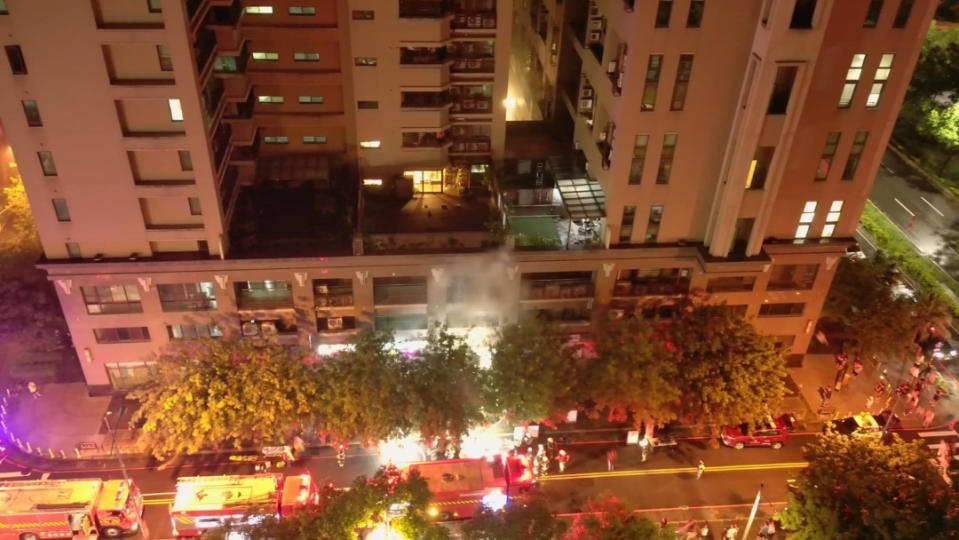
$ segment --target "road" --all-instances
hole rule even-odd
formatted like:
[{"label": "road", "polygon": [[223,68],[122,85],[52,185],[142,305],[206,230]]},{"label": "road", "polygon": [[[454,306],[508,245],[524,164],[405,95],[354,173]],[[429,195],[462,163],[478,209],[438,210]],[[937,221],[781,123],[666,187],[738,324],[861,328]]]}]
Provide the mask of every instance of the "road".
[{"label": "road", "polygon": [[[794,477],[805,464],[802,457],[802,446],[813,439],[816,433],[796,433],[783,449],[750,448],[737,450],[727,448],[709,449],[704,439],[685,439],[672,449],[658,449],[642,464],[637,447],[618,446],[614,472],[607,471],[606,458],[607,444],[582,444],[570,448],[572,459],[567,473],[550,475],[541,481],[539,488],[555,512],[565,514],[588,511],[587,501],[612,493],[628,507],[638,509],[655,521],[667,516],[671,521],[683,523],[690,519],[708,518],[715,529],[721,530],[723,522],[735,519],[741,522],[748,513],[760,485],[764,485],[761,512],[768,516],[786,501],[787,480]],[[151,540],[170,539],[172,534],[168,512],[178,476],[229,474],[250,474],[252,465],[218,461],[212,455],[207,462],[198,462],[162,471],[134,468],[127,471],[144,493],[146,504],[144,518]],[[382,458],[370,449],[352,447],[344,469],[337,468],[333,452],[322,451],[288,470],[292,473],[310,472],[318,483],[331,481],[340,486],[348,485],[356,475],[370,474],[383,464]],[[51,473],[48,478],[122,478],[122,472],[117,468]],[[925,431],[904,431],[900,434],[907,439],[923,436],[934,451],[940,438],[959,441],[954,431],[944,428]],[[695,478],[695,465],[702,459],[707,469],[701,480]],[[5,471],[14,470],[10,459],[0,466]],[[31,474],[29,478],[39,479],[40,471]]]}]

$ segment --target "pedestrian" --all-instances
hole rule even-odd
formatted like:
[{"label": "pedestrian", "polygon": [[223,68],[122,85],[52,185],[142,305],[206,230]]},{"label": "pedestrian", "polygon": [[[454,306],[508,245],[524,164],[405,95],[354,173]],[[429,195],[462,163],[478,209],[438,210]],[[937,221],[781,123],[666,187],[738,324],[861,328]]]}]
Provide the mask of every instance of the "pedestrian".
[{"label": "pedestrian", "polygon": [[42,395],[39,390],[37,383],[33,381],[29,381],[27,385],[29,391],[31,395],[34,399],[38,399]]},{"label": "pedestrian", "polygon": [[725,532],[725,538],[728,540],[736,540],[738,536],[739,530],[737,526],[734,524],[728,527]]},{"label": "pedestrian", "polygon": [[842,380],[841,382],[843,387],[848,386],[848,385],[852,376],[852,374],[848,371],[847,371],[843,373]]},{"label": "pedestrian", "polygon": [[823,386],[819,388],[819,392],[821,400],[821,408],[825,406],[831,398],[833,391],[831,387],[827,386]]},{"label": "pedestrian", "polygon": [[664,517],[660,520],[659,524],[660,530],[665,530],[668,526],[668,521],[667,517]]},{"label": "pedestrian", "polygon": [[614,464],[616,457],[616,453],[615,449],[611,448],[606,454],[607,460],[607,465],[608,471],[612,472],[614,469]]},{"label": "pedestrian", "polygon": [[705,538],[709,537],[710,531],[707,523],[703,522],[699,532],[700,537]]},{"label": "pedestrian", "polygon": [[857,356],[854,361],[852,373],[853,373],[853,376],[858,376],[862,371],[864,367],[859,357]]},{"label": "pedestrian", "polygon": [[769,519],[766,523],[768,528],[767,530],[768,538],[774,538],[777,532],[776,525],[775,521],[773,519]]},{"label": "pedestrian", "polygon": [[920,367],[919,363],[915,363],[911,369],[910,370],[910,374],[912,379],[914,380],[918,378],[920,374]]},{"label": "pedestrian", "polygon": [[292,444],[293,450],[296,456],[300,456],[306,449],[304,439],[298,434],[293,437]]},{"label": "pedestrian", "polygon": [[703,461],[699,459],[699,463],[697,468],[697,472],[696,479],[700,479],[705,471],[706,467]]},{"label": "pedestrian", "polygon": [[570,458],[569,454],[564,449],[560,449],[557,455],[557,460],[559,472],[563,473],[568,465]]},{"label": "pedestrian", "polygon": [[874,402],[874,396],[870,395],[866,398],[866,410],[870,411],[871,412]]},{"label": "pedestrian", "polygon": [[556,458],[557,450],[557,446],[555,441],[552,437],[548,437],[546,444],[546,449],[547,455],[550,460],[554,460]]},{"label": "pedestrian", "polygon": [[758,534],[759,538],[764,539],[764,540],[769,538],[769,532],[768,521],[762,525]]},{"label": "pedestrian", "polygon": [[650,449],[650,444],[647,438],[643,437],[643,438],[639,440],[638,444],[641,450],[641,458],[642,462],[646,462],[647,460]]},{"label": "pedestrian", "polygon": [[925,412],[925,414],[923,423],[923,427],[928,427],[932,425],[935,415],[935,411],[931,408]]}]

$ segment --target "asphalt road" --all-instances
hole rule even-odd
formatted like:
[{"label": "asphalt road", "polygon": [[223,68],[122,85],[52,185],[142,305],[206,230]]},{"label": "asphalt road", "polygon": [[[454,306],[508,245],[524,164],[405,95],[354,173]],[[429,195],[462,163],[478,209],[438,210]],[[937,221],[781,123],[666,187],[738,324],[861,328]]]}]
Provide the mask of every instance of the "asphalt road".
[{"label": "asphalt road", "polygon": [[[802,457],[802,446],[817,435],[813,433],[798,433],[782,449],[752,448],[737,450],[727,448],[709,449],[704,439],[689,439],[672,448],[658,448],[644,464],[637,448],[619,445],[613,471],[607,471],[606,454],[610,444],[584,444],[570,447],[571,461],[567,473],[551,475],[542,480],[538,488],[556,513],[567,514],[589,511],[588,502],[612,493],[628,507],[638,509],[656,522],[665,516],[675,523],[684,523],[690,519],[709,519],[717,536],[724,522],[735,520],[742,523],[749,511],[758,489],[763,486],[761,513],[769,516],[786,501],[787,480],[796,476],[805,463]],[[175,479],[180,476],[252,473],[252,465],[226,462],[211,455],[209,460],[160,471],[135,468],[127,471],[144,493],[146,504],[144,520],[151,539],[170,539],[172,535],[168,511],[174,493]],[[352,447],[344,469],[337,468],[332,451],[323,451],[289,468],[290,473],[310,472],[318,483],[331,481],[338,485],[348,485],[356,475],[370,474],[383,464],[382,458],[370,449]],[[922,435],[933,449],[941,438],[958,441],[955,432],[941,427],[922,432],[904,431],[900,434],[908,440]],[[87,477],[122,478],[120,469],[110,468],[48,474],[49,478]],[[701,479],[696,479],[695,468],[701,458],[707,469]],[[8,462],[0,467],[8,471],[14,469]],[[34,472],[29,478],[39,479],[42,473]]]}]

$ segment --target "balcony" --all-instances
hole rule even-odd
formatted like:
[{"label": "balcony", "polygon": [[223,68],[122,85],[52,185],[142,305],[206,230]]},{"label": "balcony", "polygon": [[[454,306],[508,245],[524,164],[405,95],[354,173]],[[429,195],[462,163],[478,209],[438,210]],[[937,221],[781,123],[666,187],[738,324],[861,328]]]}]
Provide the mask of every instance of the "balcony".
[{"label": "balcony", "polygon": [[383,278],[374,278],[373,291],[375,305],[418,305],[427,303],[427,291],[426,278],[418,277],[385,277]]},{"label": "balcony", "polygon": [[252,289],[242,288],[238,285],[236,293],[237,305],[239,310],[259,310],[282,309],[293,309],[293,297],[291,289],[287,288],[280,288],[271,290],[261,289]]},{"label": "balcony", "polygon": [[451,27],[455,30],[496,30],[497,16],[495,12],[487,12],[461,12],[454,14]]},{"label": "balcony", "polygon": [[250,119],[252,116],[256,102],[256,96],[251,92],[248,98],[242,102],[231,101],[227,103],[223,116],[224,120],[243,120]]},{"label": "balcony", "polygon": [[204,110],[205,119],[208,127],[212,125],[215,119],[223,98],[225,89],[222,79],[214,78],[205,87],[201,95],[201,100]]},{"label": "balcony", "polygon": [[487,73],[492,74],[495,70],[495,58],[489,57],[481,58],[454,58],[451,67],[451,73],[462,73],[466,74],[481,73]]},{"label": "balcony", "polygon": [[464,138],[454,137],[453,142],[450,148],[450,153],[465,154],[488,154],[491,150],[491,142],[488,136],[479,136],[475,137],[466,137]]},{"label": "balcony", "polygon": [[440,65],[446,62],[447,56],[447,52],[445,48],[441,47],[402,47],[400,50],[400,65]]},{"label": "balcony", "polygon": [[627,270],[621,271],[619,277],[614,286],[613,297],[620,298],[634,298],[650,296],[668,296],[688,294],[690,286],[689,269],[665,268],[661,269]]},{"label": "balcony", "polygon": [[491,114],[492,110],[492,98],[486,97],[462,97],[452,102],[451,112],[462,114]]},{"label": "balcony", "polygon": [[223,165],[224,159],[229,151],[232,133],[232,126],[228,123],[221,123],[214,133],[211,145],[213,153],[217,172]]},{"label": "balcony", "polygon": [[402,134],[402,148],[439,148],[448,144],[450,140],[449,131],[440,131],[438,132],[407,132]]},{"label": "balcony", "polygon": [[571,280],[558,280],[547,282],[534,282],[526,283],[523,291],[522,300],[548,300],[571,299],[591,299],[594,295],[594,288],[591,281]]},{"label": "balcony", "polygon": [[243,7],[239,2],[235,2],[229,6],[213,6],[209,11],[203,23],[207,26],[219,26],[236,27],[243,12]]},{"label": "balcony", "polygon": [[216,57],[213,69],[215,73],[224,74],[245,73],[249,58],[248,43],[245,42],[239,54],[234,56],[230,56],[220,55]]},{"label": "balcony", "polygon": [[444,18],[448,13],[449,5],[446,0],[399,0],[399,18]]},{"label": "balcony", "polygon": [[449,93],[445,91],[437,92],[415,92],[403,91],[401,94],[401,108],[410,108],[414,109],[429,108],[440,108],[450,103],[450,98]]},{"label": "balcony", "polygon": [[206,31],[200,35],[194,49],[197,71],[201,76],[205,73],[207,68],[210,64],[217,46],[216,38],[214,32]]},{"label": "balcony", "polygon": [[237,167],[233,166],[228,166],[223,178],[220,183],[219,192],[224,209],[229,206],[229,202],[232,201],[236,186],[239,174]]}]

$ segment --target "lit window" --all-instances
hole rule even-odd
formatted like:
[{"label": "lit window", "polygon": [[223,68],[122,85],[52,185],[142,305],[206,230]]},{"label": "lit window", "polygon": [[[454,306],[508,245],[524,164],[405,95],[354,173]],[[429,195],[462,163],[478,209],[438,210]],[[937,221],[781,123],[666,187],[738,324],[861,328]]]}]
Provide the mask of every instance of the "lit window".
[{"label": "lit window", "polygon": [[818,204],[814,201],[807,201],[804,206],[804,212],[815,212],[816,209]]},{"label": "lit window", "polygon": [[817,201],[807,201],[805,204],[799,220],[799,224],[807,224],[812,222],[814,218],[817,205]]},{"label": "lit window", "polygon": [[831,237],[835,230],[836,225],[831,223],[824,224],[822,235],[823,238],[827,238]]},{"label": "lit window", "polygon": [[657,184],[668,184],[670,179],[678,137],[678,134],[665,134],[656,181]]},{"label": "lit window", "polygon": [[298,96],[298,102],[302,104],[321,104],[325,101],[323,96]]},{"label": "lit window", "polygon": [[262,95],[257,97],[259,103],[272,104],[281,104],[285,102],[285,98],[282,96],[276,96]]},{"label": "lit window", "polygon": [[795,238],[799,239],[803,239],[807,237],[809,229],[809,225],[802,224],[797,227],[797,229],[795,234]]},{"label": "lit window", "polygon": [[649,135],[636,135],[634,142],[634,153],[630,168],[628,183],[632,185],[640,184],[646,157]]},{"label": "lit window", "polygon": [[327,144],[327,136],[319,136],[309,135],[302,137],[302,142],[306,144]]},{"label": "lit window", "polygon": [[373,57],[355,57],[354,62],[356,66],[377,66],[377,58]]},{"label": "lit window", "polygon": [[[833,201],[830,206],[830,212],[841,212],[841,211],[843,207],[843,201],[839,200],[837,201]],[[828,217],[826,221],[829,221]]]},{"label": "lit window", "polygon": [[171,119],[174,122],[179,122],[184,120],[181,103],[179,99],[174,98],[168,100],[169,107]]},{"label": "lit window", "polygon": [[247,6],[244,11],[249,14],[270,15],[274,13],[272,6]]},{"label": "lit window", "polygon": [[366,186],[380,186],[383,184],[383,180],[378,178],[365,178],[367,179],[363,179],[363,185]]},{"label": "lit window", "polygon": [[658,89],[658,82],[660,75],[663,55],[650,55],[648,59],[646,78],[641,105],[641,110],[646,111],[650,111],[654,110]]},{"label": "lit window", "polygon": [[369,149],[380,148],[382,142],[378,140],[370,140],[368,141],[360,141],[360,147]]},{"label": "lit window", "polygon": [[860,53],[854,54],[847,73],[839,102],[839,108],[848,108],[850,105],[855,92],[856,86],[862,75],[862,69],[867,55]]},{"label": "lit window", "polygon": [[822,237],[825,238],[831,237],[840,219],[841,211],[843,207],[843,201],[839,200],[834,200],[831,204],[828,212],[826,216],[826,223],[823,228]]},{"label": "lit window", "polygon": [[876,108],[878,106],[885,83],[889,77],[895,54],[883,54],[875,73],[874,80],[867,98],[866,108]]},{"label": "lit window", "polygon": [[279,53],[275,52],[261,52],[252,52],[251,55],[252,59],[258,61],[279,61]]},{"label": "lit window", "polygon": [[303,52],[294,52],[294,61],[302,62],[306,61],[313,62],[319,61],[320,54],[316,52],[309,52],[311,53]]},{"label": "lit window", "polygon": [[267,144],[286,144],[289,142],[289,138],[286,136],[263,136],[263,142]]},{"label": "lit window", "polygon": [[311,16],[316,14],[316,7],[294,6],[290,6],[288,9],[288,13],[291,15],[306,16]]}]

